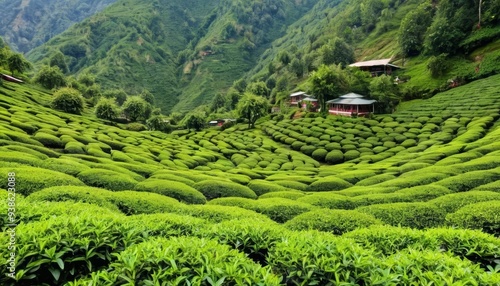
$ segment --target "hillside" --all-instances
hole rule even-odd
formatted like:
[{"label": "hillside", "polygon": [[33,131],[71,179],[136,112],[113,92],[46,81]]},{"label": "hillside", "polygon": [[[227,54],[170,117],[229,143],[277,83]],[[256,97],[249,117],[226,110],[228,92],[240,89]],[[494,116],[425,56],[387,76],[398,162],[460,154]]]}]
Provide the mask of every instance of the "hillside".
[{"label": "hillside", "polygon": [[273,40],[282,34],[283,29],[306,10],[310,4],[306,0],[293,4],[283,0],[267,1],[162,1],[122,0],[112,5],[100,13],[76,25],[28,54],[28,59],[41,64],[59,50],[65,54],[71,73],[77,74],[86,71],[96,75],[100,83],[105,87],[123,87],[133,94],[148,88],[156,97],[159,105],[166,113],[172,110],[186,112],[202,104],[209,103],[214,96],[226,89],[254,65],[257,58],[269,44]]},{"label": "hillside", "polygon": [[[222,131],[216,128],[195,132],[179,130],[169,134],[149,131],[137,132],[126,130],[126,126],[96,119],[88,110],[81,116],[59,112],[50,108],[51,94],[32,86],[3,82],[0,91],[0,183],[3,190],[15,180],[15,220],[1,219],[0,243],[8,245],[11,237],[7,223],[16,223],[17,283],[8,277],[8,267],[1,270],[1,285],[85,285],[122,284],[132,281],[208,285],[218,281],[219,285],[265,284],[270,285],[349,283],[360,285],[387,284],[414,285],[476,282],[485,285],[499,285],[498,263],[500,224],[499,168],[500,104],[498,94],[500,79],[497,75],[436,95],[432,99],[409,102],[396,113],[372,118],[316,117],[277,121],[265,118],[252,131],[242,124]],[[0,263],[6,264],[10,254],[5,246],[1,251]],[[8,192],[2,191],[0,195],[6,202]]]},{"label": "hillside", "polygon": [[13,49],[25,53],[41,45],[62,32],[71,26],[100,11],[115,1],[113,0],[88,0],[78,1],[56,0],[40,0],[36,1],[24,0],[13,1],[7,0],[0,0],[0,32],[0,36],[4,38]]},{"label": "hillside", "polygon": [[[29,52],[29,59],[40,65],[60,50],[64,53],[72,74],[87,72],[95,74],[104,88],[123,87],[132,94],[148,89],[154,94],[160,107],[167,114],[174,110],[184,113],[203,105],[209,105],[218,94],[226,94],[235,81],[242,79],[248,84],[255,82],[265,82],[271,102],[279,102],[294,89],[307,89],[303,81],[322,64],[347,64],[357,60],[393,58],[394,62],[404,68],[398,75],[409,82],[403,86],[401,93],[404,98],[428,97],[447,88],[451,79],[464,83],[498,73],[496,62],[500,59],[498,17],[500,6],[495,2],[483,2],[481,28],[478,29],[477,3],[465,2],[457,4],[444,0],[437,6],[422,0],[396,1],[361,0],[332,1],[318,0],[289,2],[276,0],[270,1],[162,1],[122,0],[71,28],[42,46]],[[446,62],[433,76],[428,68],[428,61],[436,57]]]}]

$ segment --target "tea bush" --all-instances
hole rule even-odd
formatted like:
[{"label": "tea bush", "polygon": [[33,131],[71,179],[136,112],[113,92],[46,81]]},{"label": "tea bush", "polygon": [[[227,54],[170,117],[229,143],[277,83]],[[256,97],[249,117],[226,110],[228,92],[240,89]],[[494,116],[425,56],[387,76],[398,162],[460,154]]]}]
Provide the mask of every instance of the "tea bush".
[{"label": "tea bush", "polygon": [[137,183],[137,181],[130,177],[121,173],[105,169],[93,168],[93,169],[80,172],[77,177],[87,185],[114,191],[133,190]]},{"label": "tea bush", "polygon": [[15,172],[16,184],[16,192],[22,195],[26,196],[32,193],[48,187],[57,186],[84,186],[83,182],[69,175],[62,173],[45,169],[25,166],[27,167],[18,167],[0,168],[0,188],[7,189],[8,179],[8,173]]},{"label": "tea bush", "polygon": [[334,176],[328,176],[330,177],[325,177],[318,180],[310,184],[307,190],[308,191],[315,192],[328,191],[332,191],[341,190],[349,187],[353,185],[350,183]]},{"label": "tea bush", "polygon": [[479,171],[473,171],[462,174],[444,179],[436,183],[437,184],[446,187],[451,190],[455,192],[462,192],[470,190],[481,185],[496,181],[500,179],[500,172],[495,170],[483,170]]},{"label": "tea bush", "polygon": [[68,174],[74,176],[83,171],[91,169],[90,168],[90,167],[86,165],[80,163],[74,160],[72,160],[68,158],[60,157],[62,158],[51,158],[43,161],[42,166],[43,168]]},{"label": "tea bush", "polygon": [[298,200],[296,199],[303,197],[305,194],[303,192],[299,191],[295,191],[291,190],[292,191],[273,192],[267,193],[260,196],[259,195],[259,199],[272,198],[283,198],[293,200]]},{"label": "tea bush", "polygon": [[316,230],[330,232],[336,235],[340,235],[358,228],[360,228],[383,223],[370,215],[352,210],[326,210],[317,210],[301,214],[286,222],[284,226],[292,230]]},{"label": "tea bush", "polygon": [[316,206],[324,208],[333,209],[347,209],[345,210],[353,209],[357,206],[352,199],[352,198],[334,193],[330,193],[324,192],[326,193],[315,193],[302,197],[296,200],[298,201],[310,204]]},{"label": "tea bush", "polygon": [[282,185],[276,184],[271,181],[259,180],[252,180],[248,185],[248,187],[254,191],[257,196],[259,196],[269,192],[278,192],[287,191],[288,189]]},{"label": "tea bush", "polygon": [[33,138],[35,139],[44,145],[44,146],[52,148],[60,148],[64,147],[63,143],[61,141],[58,137],[53,135],[41,132],[37,132]]},{"label": "tea bush", "polygon": [[431,203],[444,210],[448,213],[452,213],[465,206],[471,204],[482,202],[486,202],[492,200],[500,200],[500,193],[498,193],[487,191],[467,191],[469,192],[455,193],[442,196],[429,201]]},{"label": "tea bush", "polygon": [[[123,284],[133,280],[141,281],[142,285],[154,284],[156,280],[171,281],[175,284],[204,285],[215,285],[215,283],[225,283],[237,285],[250,284],[279,285],[280,279],[274,275],[269,267],[263,267],[248,259],[244,254],[211,240],[183,237],[167,239],[161,238],[152,239],[140,244],[130,247],[116,257],[116,261],[110,264],[111,270],[97,273],[90,278],[81,280],[72,285],[100,285],[109,283],[114,284]],[[137,263],[129,264],[132,256]]]},{"label": "tea bush", "polygon": [[44,163],[43,162],[39,157],[29,154],[13,151],[7,151],[1,150],[0,153],[0,160],[3,162],[19,163],[20,164],[34,166],[40,166]]},{"label": "tea bush", "polygon": [[255,199],[258,198],[254,191],[250,188],[236,183],[230,182],[211,180],[206,180],[196,183],[192,187],[200,192],[209,200],[221,197],[239,197]]},{"label": "tea bush", "polygon": [[496,236],[500,235],[500,200],[491,200],[491,201],[475,203],[467,205],[459,209],[454,213],[449,214],[445,217],[448,224],[458,227],[474,229],[479,229],[487,233],[493,234]]},{"label": "tea bush", "polygon": [[410,227],[420,229],[442,226],[444,223],[446,213],[434,205],[433,204],[416,202],[418,203],[396,203],[372,205],[356,208],[360,212],[367,213],[372,215],[376,218],[379,219],[385,223],[395,226]]},{"label": "tea bush", "polygon": [[177,199],[177,200],[191,204],[203,204],[207,201],[203,194],[192,187],[182,183],[173,181],[152,179],[149,179],[139,183],[135,186],[135,190],[145,192],[149,192],[161,194],[170,197]]},{"label": "tea bush", "polygon": [[64,150],[66,153],[77,154],[86,154],[85,149],[84,151],[85,145],[79,142],[71,141],[67,143],[66,142],[64,149]]}]

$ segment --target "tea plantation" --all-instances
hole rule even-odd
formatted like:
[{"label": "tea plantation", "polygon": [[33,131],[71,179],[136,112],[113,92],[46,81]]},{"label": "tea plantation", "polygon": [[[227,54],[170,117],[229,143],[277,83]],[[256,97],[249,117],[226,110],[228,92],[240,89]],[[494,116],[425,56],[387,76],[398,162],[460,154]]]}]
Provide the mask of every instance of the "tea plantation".
[{"label": "tea plantation", "polygon": [[[318,117],[313,114],[294,120],[272,116],[260,121],[254,130],[240,124],[226,130],[208,129],[198,132],[178,130],[170,134],[149,131],[135,132],[123,125],[98,120],[92,114],[74,115],[50,109],[51,95],[28,85],[5,84],[0,89],[0,179],[2,201],[7,202],[8,173],[15,173],[16,193],[15,280],[7,276],[9,268],[1,267],[0,285],[358,285],[500,285],[500,87],[498,75],[438,94],[429,99],[404,103],[396,113],[369,118]],[[11,251],[6,247],[11,240],[6,204],[2,204],[0,243],[0,264],[7,266]]]}]

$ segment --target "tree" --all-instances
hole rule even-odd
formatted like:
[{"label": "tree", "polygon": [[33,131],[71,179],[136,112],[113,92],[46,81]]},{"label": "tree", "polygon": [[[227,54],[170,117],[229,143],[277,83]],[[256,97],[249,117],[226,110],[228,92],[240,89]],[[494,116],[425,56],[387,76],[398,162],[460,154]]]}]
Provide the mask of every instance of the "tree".
[{"label": "tree", "polygon": [[174,125],[178,125],[181,121],[183,119],[183,115],[181,113],[177,112],[172,112],[169,117],[170,119],[170,124]]},{"label": "tree", "polygon": [[152,105],[154,105],[155,99],[154,95],[149,91],[147,90],[143,90],[143,91],[140,95],[140,97],[144,99],[147,102]]},{"label": "tree", "polygon": [[126,100],[128,95],[127,94],[123,89],[110,89],[112,90],[107,90],[102,93],[103,97],[107,98],[114,99],[119,106],[123,105],[123,104]]},{"label": "tree", "polygon": [[57,66],[52,67],[50,66],[44,65],[35,77],[34,80],[37,83],[48,89],[58,88],[61,87],[66,86],[67,82],[65,76]]},{"label": "tree", "polygon": [[91,74],[87,72],[85,73],[80,74],[78,78],[78,82],[88,87],[89,87],[95,84],[96,83],[96,79],[95,76],[91,75]]},{"label": "tree", "polygon": [[24,58],[21,54],[17,53],[12,53],[8,56],[7,60],[7,64],[10,71],[13,76],[16,71],[20,73],[22,73],[26,71],[31,68],[31,63],[30,63],[24,59]]},{"label": "tree", "polygon": [[268,97],[270,93],[270,91],[267,86],[265,82],[261,81],[257,82],[253,82],[248,85],[246,89],[246,91],[254,94],[260,96],[264,97]]},{"label": "tree", "polygon": [[146,114],[148,106],[148,104],[144,99],[139,96],[132,96],[127,98],[122,107],[126,118],[132,121],[143,120],[147,118]]},{"label": "tree", "polygon": [[170,133],[173,129],[166,118],[162,115],[160,114],[159,114],[151,116],[147,121],[146,124],[149,130],[154,131],[159,131],[167,133]]},{"label": "tree", "polygon": [[72,88],[65,87],[58,90],[54,93],[54,97],[52,101],[52,107],[55,109],[70,113],[76,114],[80,114],[84,109],[84,100],[79,91]]},{"label": "tree", "polygon": [[230,88],[227,93],[226,96],[226,109],[229,110],[234,110],[241,97],[240,92],[233,88]]},{"label": "tree", "polygon": [[192,113],[187,115],[184,120],[186,128],[190,129],[194,129],[198,131],[205,127],[205,114],[200,113],[196,112],[197,113]]},{"label": "tree", "polygon": [[223,95],[219,93],[218,93],[213,99],[211,103],[210,110],[212,112],[214,112],[220,109],[221,108],[225,107],[226,103],[226,101]]},{"label": "tree", "polygon": [[244,92],[247,86],[247,82],[242,78],[233,83],[233,87],[238,91],[242,93],[243,92]]},{"label": "tree", "polygon": [[321,111],[323,113],[327,112],[326,105],[326,101],[330,99],[336,98],[349,90],[349,81],[345,71],[341,69],[340,65],[336,66],[334,65],[332,66],[322,65],[308,78],[309,89],[309,93],[313,95],[318,101],[320,105]]},{"label": "tree", "polygon": [[415,10],[408,13],[403,19],[401,23],[398,36],[398,40],[399,44],[404,56],[412,56],[420,54],[423,49],[423,44],[425,35],[428,28],[432,22],[433,13],[433,9],[430,4],[426,3],[425,5],[421,5]]},{"label": "tree", "polygon": [[247,92],[243,96],[238,103],[236,107],[236,111],[239,117],[244,118],[248,121],[248,127],[252,129],[255,125],[255,122],[261,117],[266,115],[268,113],[269,105],[266,99],[251,93]]},{"label": "tree", "polygon": [[401,98],[399,92],[398,85],[394,84],[394,83],[391,77],[386,75],[382,75],[374,78],[370,84],[369,88],[371,97],[377,100],[379,104],[383,105],[384,112],[393,112],[395,107],[399,102]]},{"label": "tree", "polygon": [[343,67],[355,61],[354,50],[343,40],[339,38],[335,38],[334,40],[325,45],[320,49],[320,53],[324,64],[328,65],[333,64],[341,64]]},{"label": "tree", "polygon": [[435,78],[441,76],[445,74],[449,66],[447,60],[447,54],[441,54],[437,56],[431,56],[428,61],[427,63],[427,67],[430,72],[431,72],[431,76]]},{"label": "tree", "polygon": [[287,51],[280,51],[277,56],[279,61],[284,65],[288,65],[291,61],[291,58]]},{"label": "tree", "polygon": [[299,58],[294,58],[291,63],[290,66],[291,71],[297,75],[297,77],[302,77],[304,73],[304,65],[303,61],[298,59]]},{"label": "tree", "polygon": [[66,63],[64,54],[61,52],[59,51],[55,53],[50,59],[49,65],[52,67],[56,66],[60,68],[61,72],[65,74],[69,71],[68,67]]},{"label": "tree", "polygon": [[115,120],[118,116],[119,112],[117,106],[112,99],[105,98],[101,98],[98,102],[95,108],[95,113],[98,118],[109,120]]}]

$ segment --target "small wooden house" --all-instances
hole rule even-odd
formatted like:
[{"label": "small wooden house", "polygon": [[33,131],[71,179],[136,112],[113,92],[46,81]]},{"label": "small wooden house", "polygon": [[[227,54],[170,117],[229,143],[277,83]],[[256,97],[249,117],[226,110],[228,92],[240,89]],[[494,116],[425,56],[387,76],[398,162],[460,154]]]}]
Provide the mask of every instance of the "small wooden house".
[{"label": "small wooden house", "polygon": [[371,113],[375,112],[374,104],[376,100],[365,99],[363,95],[361,95],[354,93],[351,93],[340,96],[339,98],[327,101],[328,110],[330,114],[347,116],[351,116],[356,113],[359,116],[366,116]]},{"label": "small wooden house", "polygon": [[352,67],[357,67],[364,71],[370,72],[373,77],[382,75],[383,74],[387,75],[391,75],[393,71],[394,71],[401,68],[400,67],[392,64],[390,64],[391,59],[382,59],[378,60],[375,60],[358,62],[348,65]]}]

